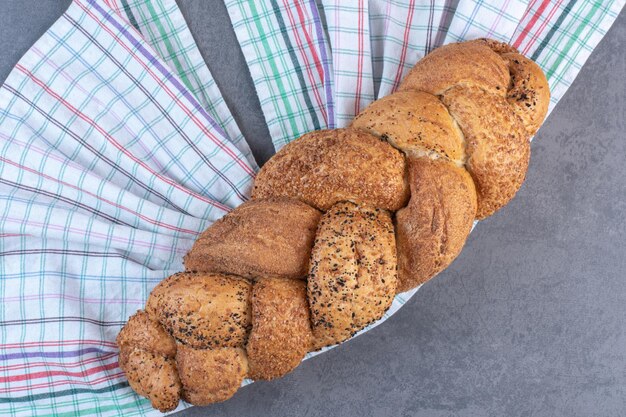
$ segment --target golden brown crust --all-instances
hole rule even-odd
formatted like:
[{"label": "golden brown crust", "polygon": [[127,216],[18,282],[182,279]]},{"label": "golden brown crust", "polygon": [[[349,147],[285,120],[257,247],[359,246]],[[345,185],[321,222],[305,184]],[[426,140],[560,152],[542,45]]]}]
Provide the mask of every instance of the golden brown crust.
[{"label": "golden brown crust", "polygon": [[159,321],[168,332],[178,340],[195,348],[240,347],[244,345],[251,325],[250,310],[250,302],[251,286],[250,282],[242,278],[210,273],[178,273],[167,278],[155,287],[148,298],[146,309],[149,315]]},{"label": "golden brown crust", "polygon": [[249,364],[249,377],[253,379],[269,380],[283,376],[298,366],[311,346],[312,337],[305,282],[275,278],[266,278],[258,281],[254,284],[252,298],[252,321],[253,325],[246,348]]},{"label": "golden brown crust", "polygon": [[120,350],[119,359],[119,365],[124,372],[132,389],[150,400],[153,407],[163,412],[170,411],[177,407],[180,397],[181,386],[174,360],[176,352],[176,344],[173,338],[164,330],[160,324],[150,319],[147,313],[140,310],[130,318],[118,335],[116,341]]},{"label": "golden brown crust", "polygon": [[501,96],[505,96],[509,83],[509,72],[505,61],[484,42],[466,42],[449,44],[436,49],[419,61],[410,71],[400,86],[399,91],[413,90],[424,91],[436,95],[442,95],[447,89],[457,86],[474,86]]},{"label": "golden brown crust", "polygon": [[193,271],[233,274],[249,278],[268,276],[297,279],[305,279],[308,268],[308,262],[316,229],[321,213],[317,210],[300,201],[287,198],[277,199],[256,199],[247,202],[238,207],[204,231],[196,241],[192,249],[185,257],[184,262],[187,269]]},{"label": "golden brown crust", "polygon": [[395,93],[373,102],[353,120],[352,127],[362,129],[386,140],[392,145],[408,154],[428,154],[433,152],[457,162],[463,163],[465,158],[463,138],[458,127],[446,108],[436,96],[422,91],[405,91]]},{"label": "golden brown crust", "polygon": [[398,261],[398,285],[397,292],[404,292],[425,282],[447,267],[459,254],[470,232],[477,210],[476,193],[473,180],[466,170],[442,159],[434,160],[424,157],[408,159],[411,196],[408,206],[397,212],[395,220]]},{"label": "golden brown crust", "polygon": [[388,212],[356,205],[349,202],[335,204],[323,217],[319,226],[311,258],[309,275],[307,283],[307,293],[310,306],[315,348],[342,342],[367,325],[381,317],[391,304],[395,293],[397,283],[395,238],[391,218]]},{"label": "golden brown crust", "polygon": [[174,358],[170,358],[131,346],[127,346],[120,351],[119,362],[120,367],[124,372],[132,389],[138,394],[147,398],[151,401],[151,405],[162,412],[172,411],[177,407],[180,399],[181,385]]},{"label": "golden brown crust", "polygon": [[159,284],[150,295],[145,310],[131,317],[116,339],[120,349],[119,362],[133,389],[163,411],[173,410],[181,398],[199,406],[230,399],[247,375],[255,379],[275,379],[295,369],[308,351],[344,341],[383,315],[397,293],[416,287],[447,267],[461,251],[475,218],[485,218],[509,202],[524,181],[530,155],[528,137],[535,133],[546,114],[549,102],[549,88],[541,69],[511,46],[488,38],[440,47],[420,61],[401,84],[400,91],[373,103],[357,116],[350,128],[311,132],[284,147],[258,172],[252,194],[253,198],[204,231],[184,261],[189,270],[202,272],[175,274]]},{"label": "golden brown crust", "polygon": [[534,135],[541,125],[547,114],[550,101],[550,92],[548,83],[545,75],[541,69],[536,63],[520,54],[516,53],[506,53],[501,56],[508,62],[511,78],[511,83],[510,88],[507,94],[507,100],[513,109],[521,119],[529,137]]},{"label": "golden brown crust", "polygon": [[501,55],[507,53],[517,53],[519,52],[516,48],[509,44],[492,39],[486,38],[480,38],[469,42],[481,43],[487,46],[495,52]]},{"label": "golden brown crust", "polygon": [[253,198],[262,198],[284,196],[296,198],[322,210],[326,210],[339,201],[349,200],[357,203],[390,210],[396,210],[404,206],[408,198],[408,189],[404,180],[405,164],[403,155],[387,143],[365,132],[351,129],[336,129],[311,132],[285,146],[265,164],[257,175],[252,193]]},{"label": "golden brown crust", "polygon": [[245,351],[240,348],[196,349],[181,344],[178,348],[176,362],[183,388],[183,398],[189,403],[200,406],[223,401],[232,397],[239,388],[247,374],[248,365]]},{"label": "golden brown crust", "polygon": [[133,316],[131,316],[118,335],[116,341],[119,348],[123,349],[128,346],[137,348],[152,352],[167,357],[174,357],[176,352],[176,345],[175,341],[163,328],[158,322],[151,320],[146,312],[142,310],[138,310]]},{"label": "golden brown crust", "polygon": [[489,216],[506,204],[512,199],[524,181],[530,157],[530,146],[520,120],[508,104],[505,98],[474,87],[453,87],[443,95],[442,100],[458,123],[465,136],[466,152],[468,158],[466,166],[475,181],[478,197],[477,219],[481,219]]}]

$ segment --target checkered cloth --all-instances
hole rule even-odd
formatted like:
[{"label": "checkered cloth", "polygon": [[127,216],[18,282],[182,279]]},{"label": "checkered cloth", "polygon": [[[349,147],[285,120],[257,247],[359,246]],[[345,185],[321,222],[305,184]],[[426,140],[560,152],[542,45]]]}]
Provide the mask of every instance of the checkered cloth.
[{"label": "checkered cloth", "polygon": [[[159,415],[146,400],[133,394],[118,366],[114,338],[127,317],[143,306],[150,290],[163,278],[182,269],[181,259],[201,230],[247,199],[256,167],[248,146],[229,111],[174,0],[75,0],[65,14],[23,57],[0,90],[0,344],[0,415]],[[274,144],[277,149],[309,130],[345,126],[359,110],[376,98],[391,93],[411,66],[428,51],[447,42],[486,36],[510,42],[545,68],[552,90],[552,110],[624,5],[624,0],[597,2],[582,0],[558,1],[434,1],[332,0],[246,2],[229,0],[226,6],[249,67]],[[394,313],[414,292],[398,295],[385,318]]]},{"label": "checkered cloth", "polygon": [[249,147],[224,100],[220,91],[210,71],[202,57],[184,18],[177,5],[175,0],[104,0],[108,5],[143,35],[144,39],[152,46],[154,50],[180,78],[185,85],[194,95],[212,117],[224,130],[233,144],[242,152],[251,166],[258,171],[258,167]]},{"label": "checkered cloth", "polygon": [[0,356],[0,415],[94,414],[110,415],[150,413],[150,405],[132,393],[117,363],[115,337],[126,318],[143,306],[151,288],[165,277],[183,268],[181,260],[199,232],[247,198],[255,171],[206,110],[133,27],[100,0],[76,0],[56,24],[23,57],[0,90],[0,229],[3,235],[0,244],[1,343]]},{"label": "checkered cloth", "polygon": [[230,0],[226,4],[233,26],[254,81],[270,134],[277,149],[309,131],[326,128],[333,128],[335,124],[334,107],[332,92],[329,47],[325,37],[318,9],[314,1],[267,0],[262,2]]}]

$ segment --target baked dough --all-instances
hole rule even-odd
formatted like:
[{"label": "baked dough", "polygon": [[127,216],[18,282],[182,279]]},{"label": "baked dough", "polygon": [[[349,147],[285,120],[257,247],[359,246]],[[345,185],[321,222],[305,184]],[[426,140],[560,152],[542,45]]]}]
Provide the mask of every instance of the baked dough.
[{"label": "baked dough", "polygon": [[194,271],[233,274],[248,278],[266,277],[270,276],[295,279],[302,279],[306,277],[309,258],[316,229],[321,213],[317,210],[298,200],[286,198],[276,199],[257,199],[246,202],[213,224],[199,236],[189,253],[185,256],[184,261],[187,270]]},{"label": "baked dough", "polygon": [[146,312],[141,310],[131,317],[118,335],[116,341],[120,350],[119,361],[120,367],[124,372],[132,389],[140,395],[147,397],[153,407],[163,412],[171,411],[178,406],[181,390],[181,385],[175,363],[176,347],[175,340],[164,330],[160,324],[150,319]]},{"label": "baked dough", "polygon": [[335,203],[348,200],[360,204],[394,211],[404,206],[408,199],[408,188],[404,177],[405,169],[405,161],[403,155],[387,143],[365,132],[352,129],[336,129],[310,132],[285,146],[265,164],[257,175],[252,193],[252,198],[262,198],[284,196],[297,198],[321,210],[327,210]]},{"label": "baked dough", "polygon": [[425,282],[447,267],[459,254],[470,232],[477,210],[476,192],[471,176],[463,169],[444,159],[433,160],[426,157],[408,159],[411,190],[411,199],[408,206],[398,211],[395,217],[396,239],[398,258],[398,285],[397,292],[404,292]]},{"label": "baked dough", "polygon": [[148,314],[163,325],[164,329],[181,342],[195,348],[241,347],[245,344],[251,324],[250,307],[251,282],[242,278],[210,273],[179,273],[165,279],[153,289],[146,304]]},{"label": "baked dough", "polygon": [[264,278],[254,283],[252,298],[252,329],[246,347],[249,364],[249,378],[259,380],[269,380],[281,377],[297,367],[311,347],[312,335],[310,321],[309,308],[306,296],[306,283],[302,281],[290,280],[275,278]]},{"label": "baked dough", "polygon": [[509,86],[510,76],[506,63],[486,42],[464,42],[445,45],[434,50],[419,61],[409,72],[400,85],[399,91],[413,90],[426,92],[436,95],[442,95],[447,90],[455,86],[464,87],[475,87],[487,92],[504,97]]},{"label": "baked dough", "polygon": [[463,134],[445,106],[438,97],[424,91],[401,91],[375,101],[371,104],[354,119],[351,127],[365,130],[387,141],[393,146],[409,155],[418,156],[440,156],[445,157],[461,165],[465,162],[465,154]]},{"label": "baked dough", "polygon": [[507,101],[516,113],[521,119],[526,130],[527,136],[533,136],[542,124],[547,114],[550,101],[550,92],[547,80],[545,75],[539,66],[531,60],[518,53],[506,53],[501,56],[508,62],[511,78],[511,85],[507,95]]},{"label": "baked dough", "polygon": [[383,210],[370,208],[349,202],[343,202],[335,205],[326,212],[321,220],[311,256],[309,277],[307,282],[308,298],[310,306],[315,349],[344,341],[369,324],[380,318],[390,305],[395,294],[397,282],[397,267],[394,231],[390,214]]},{"label": "baked dough", "polygon": [[241,205],[202,233],[184,260],[188,272],[172,275],[154,288],[146,304],[146,311],[133,316],[119,334],[120,364],[134,390],[150,399],[154,407],[166,411],[175,408],[180,398],[198,406],[230,399],[246,377],[262,380],[275,379],[293,370],[308,352],[344,341],[384,315],[396,294],[420,286],[447,267],[459,254],[476,218],[483,219],[507,204],[520,188],[527,171],[530,154],[529,139],[543,121],[549,105],[549,88],[541,69],[511,46],[486,38],[438,48],[415,65],[395,93],[374,102],[359,114],[349,128],[311,132],[288,144],[266,163],[256,177],[251,201]]},{"label": "baked dough", "polygon": [[478,196],[477,218],[482,219],[491,215],[510,201],[520,188],[525,178],[529,163],[530,153],[530,143],[520,119],[508,103],[505,97],[489,93],[477,87],[464,87],[456,86],[446,91],[441,99],[459,125],[465,137],[465,147],[467,156],[466,167],[474,179]]},{"label": "baked dough", "polygon": [[200,406],[223,401],[232,397],[241,385],[247,373],[248,366],[245,351],[241,348],[195,349],[189,346],[181,344],[177,349],[176,362],[183,388],[183,398],[188,402]]}]

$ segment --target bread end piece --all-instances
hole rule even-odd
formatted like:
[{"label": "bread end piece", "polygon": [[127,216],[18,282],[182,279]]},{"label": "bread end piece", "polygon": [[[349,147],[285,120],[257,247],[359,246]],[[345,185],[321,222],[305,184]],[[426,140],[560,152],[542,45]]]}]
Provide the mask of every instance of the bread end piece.
[{"label": "bread end piece", "polygon": [[120,350],[119,359],[119,364],[134,391],[150,400],[153,407],[163,412],[172,411],[178,406],[181,392],[181,385],[174,359],[176,352],[176,344],[173,338],[164,330],[160,324],[150,319],[144,311],[139,311],[132,316],[117,336],[117,343]]},{"label": "bread end piece", "polygon": [[550,101],[550,91],[547,79],[541,68],[533,61],[517,53],[506,53],[501,56],[508,62],[511,78],[511,83],[510,88],[507,93],[507,100],[509,104],[520,118],[524,126],[528,137],[533,136],[541,126],[547,114]]},{"label": "bread end piece", "polygon": [[453,43],[442,46],[434,50],[417,62],[404,79],[399,87],[399,91],[413,90],[426,92],[436,95],[441,95],[447,90],[455,86],[473,86],[500,96],[505,96],[509,84],[510,76],[506,63],[486,42],[468,41],[467,42]]},{"label": "bread end piece", "polygon": [[198,349],[180,344],[176,356],[176,361],[183,389],[183,398],[191,404],[201,406],[228,400],[237,392],[247,374],[248,367],[247,358],[244,350],[239,348]]}]

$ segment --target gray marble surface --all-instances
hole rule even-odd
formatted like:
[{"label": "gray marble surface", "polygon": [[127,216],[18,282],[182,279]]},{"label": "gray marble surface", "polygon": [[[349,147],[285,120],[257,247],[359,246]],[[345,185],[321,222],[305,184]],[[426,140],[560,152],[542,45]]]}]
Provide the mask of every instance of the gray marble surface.
[{"label": "gray marble surface", "polygon": [[[512,203],[476,228],[459,258],[445,271],[428,284],[396,315],[369,333],[305,363],[288,376],[275,382],[256,383],[241,390],[227,403],[183,411],[180,416],[360,416],[626,416],[626,163],[626,98],[626,16],[623,12],[533,142],[531,165],[526,183]],[[264,161],[272,152],[258,103],[222,4],[216,1],[179,0],[202,51],[259,158]],[[0,80],[4,79],[21,55],[63,11],[70,0],[0,0]]]}]

